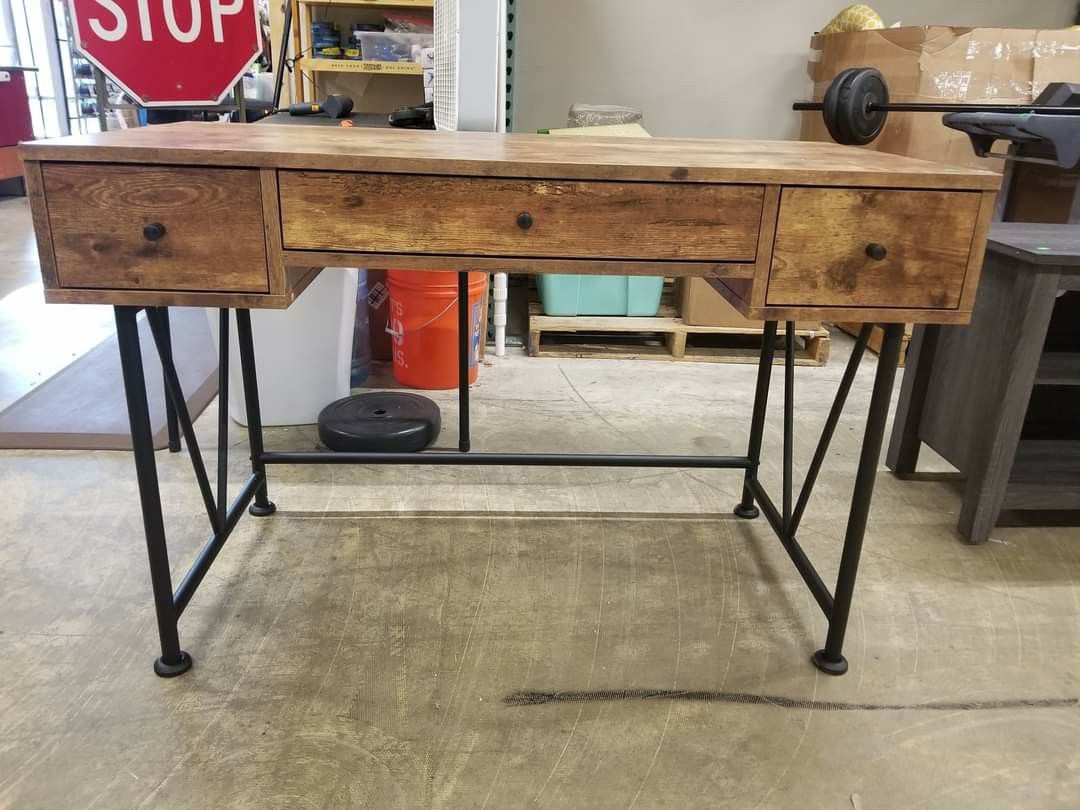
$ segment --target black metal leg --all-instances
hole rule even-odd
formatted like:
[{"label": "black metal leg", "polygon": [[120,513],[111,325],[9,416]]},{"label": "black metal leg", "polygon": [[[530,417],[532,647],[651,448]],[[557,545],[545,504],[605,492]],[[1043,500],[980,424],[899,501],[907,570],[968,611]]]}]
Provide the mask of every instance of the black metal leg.
[{"label": "black metal leg", "polygon": [[218,440],[217,463],[217,523],[219,527],[224,525],[227,511],[228,443],[229,418],[228,413],[229,386],[230,330],[229,308],[221,308],[219,314],[219,375],[218,398]]},{"label": "black metal leg", "polygon": [[154,662],[154,670],[160,677],[173,677],[186,671],[193,665],[190,656],[179,647],[177,613],[174,602],[154,452],[137,320],[138,307],[116,306],[115,313],[118,340],[140,498],[162,655]]},{"label": "black metal leg", "polygon": [[459,393],[459,452],[466,452],[470,451],[469,359],[471,336],[469,317],[468,287],[469,275],[468,271],[459,271],[458,276],[458,347]]},{"label": "black metal leg", "polygon": [[792,516],[793,468],[793,427],[794,395],[795,325],[793,321],[787,321],[785,325],[785,358],[784,417],[783,440],[782,523],[785,535],[791,535],[790,529]]},{"label": "black metal leg", "polygon": [[759,516],[759,511],[754,502],[754,494],[748,482],[752,478],[756,478],[760,458],[776,339],[777,321],[768,321],[764,325],[752,417],[748,451],[751,466],[745,474],[744,490],[741,501],[734,509],[734,514],[740,518],[753,519]]},{"label": "black metal leg", "polygon": [[[168,451],[175,453],[181,451],[180,438],[180,433],[176,409],[168,392],[168,384],[166,383],[165,407],[168,436]],[[161,308],[163,321],[163,342],[158,347],[158,351],[164,365],[166,355],[171,362],[173,356],[172,352],[171,331],[169,320],[168,307]]]},{"label": "black metal leg", "polygon": [[239,350],[242,371],[248,428],[249,443],[253,473],[262,475],[263,479],[255,494],[254,499],[248,510],[253,516],[266,516],[272,514],[277,510],[275,504],[269,500],[265,478],[265,466],[262,459],[264,449],[260,406],[250,313],[248,309],[237,309],[236,313]]},{"label": "black metal leg", "polygon": [[839,675],[847,671],[848,664],[842,653],[843,644],[881,451],[884,431],[889,410],[903,334],[903,324],[889,324],[884,327],[884,338],[878,362],[853,494],[832,609],[829,615],[829,627],[825,647],[814,654],[813,661],[820,670],[828,674]]}]

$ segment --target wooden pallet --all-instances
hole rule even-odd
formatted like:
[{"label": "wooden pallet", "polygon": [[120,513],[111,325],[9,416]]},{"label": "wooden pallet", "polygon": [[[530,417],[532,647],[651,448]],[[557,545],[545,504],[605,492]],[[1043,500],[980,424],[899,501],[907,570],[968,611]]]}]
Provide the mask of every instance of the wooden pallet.
[{"label": "wooden pallet", "polygon": [[[883,330],[881,326],[874,326],[867,347],[876,354],[880,352],[883,339]],[[912,335],[912,324],[906,324],[904,334],[902,338],[899,367],[904,368],[906,361],[906,357],[910,340]],[[862,324],[852,323],[834,323],[833,325],[845,333],[857,338],[861,330]]]},{"label": "wooden pallet", "polygon": [[[693,326],[685,324],[670,305],[662,305],[656,317],[614,316],[546,316],[538,302],[530,305],[528,352],[530,356],[572,358],[606,358],[738,363],[758,363],[763,328]],[[797,344],[796,365],[822,366],[827,363],[830,351],[828,330],[822,329],[796,329]],[[782,353],[778,352],[775,362],[782,363]]]}]

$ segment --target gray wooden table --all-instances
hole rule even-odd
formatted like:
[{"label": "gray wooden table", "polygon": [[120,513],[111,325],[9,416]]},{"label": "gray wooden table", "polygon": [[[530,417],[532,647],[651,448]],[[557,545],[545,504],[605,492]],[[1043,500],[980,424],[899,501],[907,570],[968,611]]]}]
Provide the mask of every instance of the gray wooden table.
[{"label": "gray wooden table", "polygon": [[1001,223],[993,225],[971,326],[962,328],[932,325],[915,330],[907,357],[907,364],[887,457],[887,466],[899,475],[914,473],[921,445],[926,443],[962,472],[966,479],[958,530],[969,543],[986,542],[1003,509],[1058,510],[1080,509],[1080,332],[1080,321],[1075,319],[1080,291],[1080,225]]}]

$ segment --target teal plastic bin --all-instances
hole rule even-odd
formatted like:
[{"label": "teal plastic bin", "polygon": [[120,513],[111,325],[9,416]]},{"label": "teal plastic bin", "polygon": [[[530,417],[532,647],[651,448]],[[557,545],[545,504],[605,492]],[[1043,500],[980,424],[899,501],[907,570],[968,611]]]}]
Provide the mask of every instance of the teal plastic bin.
[{"label": "teal plastic bin", "polygon": [[659,308],[664,279],[660,277],[542,274],[536,278],[545,315],[569,316],[586,315],[612,315],[655,316]]}]

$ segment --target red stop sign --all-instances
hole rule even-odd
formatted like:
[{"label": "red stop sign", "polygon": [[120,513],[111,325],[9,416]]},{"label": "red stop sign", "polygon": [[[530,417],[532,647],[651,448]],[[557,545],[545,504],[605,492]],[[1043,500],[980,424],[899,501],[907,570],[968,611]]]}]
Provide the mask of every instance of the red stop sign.
[{"label": "red stop sign", "polygon": [[219,103],[241,76],[260,50],[260,33],[254,0],[69,0],[75,42],[83,55],[144,106]]}]

